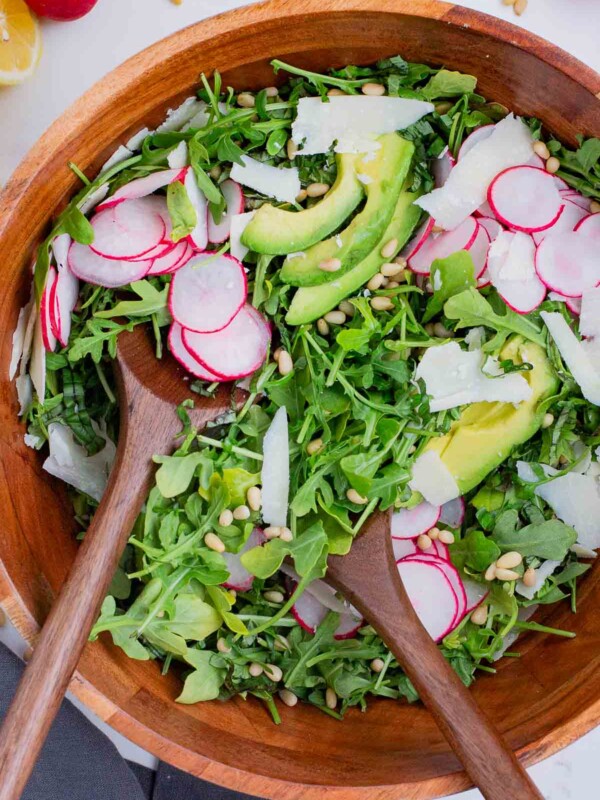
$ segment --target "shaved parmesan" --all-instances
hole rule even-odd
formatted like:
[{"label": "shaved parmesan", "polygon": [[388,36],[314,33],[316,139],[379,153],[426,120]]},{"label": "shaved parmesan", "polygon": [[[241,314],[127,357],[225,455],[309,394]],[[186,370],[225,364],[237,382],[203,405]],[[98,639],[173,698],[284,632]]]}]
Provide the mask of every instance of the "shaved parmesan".
[{"label": "shaved parmesan", "polygon": [[600,374],[588,348],[584,347],[583,343],[579,341],[561,314],[557,312],[548,312],[542,311],[541,315],[564,361],[581,389],[583,395],[587,400],[596,405],[600,405]]},{"label": "shaved parmesan", "polygon": [[409,485],[412,490],[420,493],[429,504],[439,506],[460,496],[460,491],[454,478],[442,461],[438,453],[431,451],[426,451],[417,458],[413,466],[412,477]]},{"label": "shaved parmesan", "polygon": [[230,252],[232,256],[240,261],[244,259],[249,250],[241,241],[242,234],[252,218],[256,214],[255,210],[244,213],[232,215],[231,220],[230,233],[229,237],[230,243]]},{"label": "shaved parmesan", "polygon": [[231,170],[230,177],[234,180],[262,194],[276,199],[282,202],[294,203],[301,189],[298,167],[280,169],[245,155],[240,157],[244,166],[234,163]]},{"label": "shaved parmesan", "polygon": [[15,380],[15,385],[17,393],[17,397],[20,405],[19,412],[19,416],[23,416],[31,404],[33,397],[33,391],[32,382],[30,376],[26,374],[22,374]]},{"label": "shaved parmesan", "polygon": [[142,129],[128,140],[125,145],[130,151],[134,152],[140,149],[143,142],[148,135],[152,133],[149,128],[146,127]]},{"label": "shaved parmesan", "polygon": [[265,435],[263,442],[263,461],[261,473],[262,493],[262,518],[267,524],[275,526],[285,526],[287,521],[289,490],[289,447],[287,411],[285,407],[280,407],[276,413]]},{"label": "shaved parmesan", "polygon": [[302,156],[328,152],[335,143],[334,150],[339,153],[358,153],[374,151],[381,145],[374,138],[383,134],[404,130],[435,109],[431,103],[418,100],[383,96],[356,96],[330,96],[325,103],[320,97],[302,98],[298,102],[296,118],[292,125],[292,138]]},{"label": "shaved parmesan", "polygon": [[181,141],[169,154],[167,158],[168,166],[172,169],[177,169],[186,167],[188,163],[188,149],[186,141]]},{"label": "shaved parmesan", "polygon": [[535,571],[536,575],[534,586],[526,586],[521,579],[516,584],[515,591],[527,598],[531,600],[543,586],[549,576],[552,575],[562,562],[553,560],[544,561]]},{"label": "shaved parmesan", "polygon": [[133,156],[133,152],[123,145],[120,145],[117,149],[103,165],[100,171],[100,175],[106,172],[114,166],[118,165],[132,156]]},{"label": "shaved parmesan", "polygon": [[495,401],[517,403],[530,397],[532,390],[526,379],[521,375],[516,373],[504,374],[500,368],[497,360],[490,357],[484,361],[485,357],[481,350],[463,351],[456,341],[434,347],[428,348],[417,368],[415,376],[424,380],[427,392],[431,396],[430,409],[435,412],[481,401],[491,402]]},{"label": "shaved parmesan", "polygon": [[93,423],[96,433],[104,437],[106,441],[105,447],[98,453],[92,456],[88,456],[87,451],[75,441],[73,433],[70,428],[59,423],[51,423],[48,428],[50,454],[42,466],[46,471],[96,500],[100,501],[107,484],[109,473],[115,458],[116,450],[114,443],[102,434],[101,430]]},{"label": "shaved parmesan", "polygon": [[108,183],[104,183],[91,192],[89,196],[80,204],[79,208],[82,213],[86,214],[89,212],[105,198],[110,188]]},{"label": "shaved parmesan", "polygon": [[12,380],[16,374],[19,363],[23,354],[23,349],[27,324],[31,308],[31,300],[28,304],[21,308],[18,318],[16,327],[13,333],[12,342],[11,360],[9,366],[9,380]]},{"label": "shaved parmesan", "polygon": [[465,341],[470,351],[481,349],[485,341],[485,329],[480,326],[469,329],[465,337]]},{"label": "shaved parmesan", "polygon": [[447,230],[454,229],[487,200],[487,191],[493,179],[502,171],[510,167],[527,163],[531,159],[533,139],[528,127],[519,119],[510,114],[496,124],[490,136],[477,142],[455,165],[443,186],[418,199],[414,202],[428,212],[438,225]]},{"label": "shaved parmesan", "polygon": [[594,559],[597,557],[597,553],[595,551],[585,547],[576,543],[570,547],[571,552],[572,552],[580,558],[590,559]]},{"label": "shaved parmesan", "polygon": [[488,266],[493,285],[497,281],[523,281],[531,277],[536,277],[534,265],[535,246],[532,237],[525,233],[519,232],[501,231],[489,247]]},{"label": "shaved parmesan", "polygon": [[165,120],[156,130],[157,133],[161,133],[175,131],[180,129],[194,117],[198,113],[206,108],[206,103],[192,96],[184,100],[182,104],[175,109],[169,109]]},{"label": "shaved parmesan", "polygon": [[581,300],[581,311],[579,323],[579,332],[581,336],[588,337],[600,337],[600,287],[584,289]]},{"label": "shaved parmesan", "polygon": [[43,403],[45,398],[46,378],[46,349],[44,345],[42,333],[42,325],[38,315],[38,317],[35,324],[31,349],[30,375],[33,386],[41,403]]}]

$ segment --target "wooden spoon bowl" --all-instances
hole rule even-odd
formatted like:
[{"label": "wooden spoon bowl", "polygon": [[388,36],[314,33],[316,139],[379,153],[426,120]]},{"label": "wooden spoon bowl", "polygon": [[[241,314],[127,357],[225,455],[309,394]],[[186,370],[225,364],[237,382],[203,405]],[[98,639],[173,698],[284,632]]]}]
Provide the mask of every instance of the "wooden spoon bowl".
[{"label": "wooden spoon bowl", "polygon": [[[408,58],[477,74],[481,93],[517,111],[537,116],[559,137],[572,144],[577,133],[600,136],[600,77],[558,49],[508,24],[459,7],[423,0],[276,0],[224,15],[186,29],[132,59],[93,88],[44,135],[15,174],[0,199],[0,239],[2,290],[0,297],[0,500],[4,509],[0,545],[0,601],[26,638],[35,646],[35,635],[72,563],[77,548],[70,506],[63,486],[42,471],[40,455],[24,447],[14,388],[6,378],[16,314],[28,295],[32,251],[51,219],[76,189],[78,183],[66,165],[69,159],[91,175],[117,145],[146,124],[152,125],[193,90],[200,72],[219,69],[229,85],[253,89],[274,83],[268,59],[276,56],[316,70],[348,63],[365,63],[399,52]],[[353,709],[342,724],[309,707],[282,708],[284,725],[275,727],[258,700],[179,706],[174,701],[180,688],[176,675],[161,676],[159,664],[132,661],[105,639],[87,646],[71,688],[93,711],[131,739],[166,760],[203,778],[252,794],[290,800],[328,797],[339,800],[393,797],[430,798],[466,788],[469,782],[426,709],[387,701],[373,701],[365,715]],[[525,636],[519,643],[521,658],[499,661],[497,676],[481,676],[472,692],[511,744],[531,763],[559,749],[600,721],[600,568],[594,567],[581,583],[576,617],[563,604],[539,611],[538,621],[576,631],[577,639],[568,641],[538,634]]]}]

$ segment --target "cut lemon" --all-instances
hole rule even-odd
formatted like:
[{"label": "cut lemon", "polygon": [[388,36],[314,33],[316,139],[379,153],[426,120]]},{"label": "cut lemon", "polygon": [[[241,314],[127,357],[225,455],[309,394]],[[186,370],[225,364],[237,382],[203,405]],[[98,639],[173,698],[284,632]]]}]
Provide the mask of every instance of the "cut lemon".
[{"label": "cut lemon", "polygon": [[41,34],[36,18],[32,15],[24,0],[0,0],[0,84],[9,85],[21,83],[33,73],[41,55]]}]

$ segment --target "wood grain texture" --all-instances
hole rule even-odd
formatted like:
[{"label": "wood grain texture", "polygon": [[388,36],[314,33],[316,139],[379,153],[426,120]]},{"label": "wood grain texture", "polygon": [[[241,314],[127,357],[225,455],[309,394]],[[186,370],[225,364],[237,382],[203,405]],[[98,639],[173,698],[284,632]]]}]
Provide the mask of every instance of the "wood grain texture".
[{"label": "wood grain texture", "polygon": [[[42,471],[39,455],[24,447],[14,388],[6,379],[12,335],[20,306],[27,300],[31,252],[52,216],[78,187],[66,164],[71,159],[91,175],[116,146],[147,123],[157,123],[167,109],[192,92],[200,71],[222,70],[225,80],[241,90],[274,83],[268,60],[277,56],[317,69],[353,62],[362,64],[399,51],[409,58],[476,73],[482,93],[519,111],[539,116],[556,135],[572,143],[577,132],[600,135],[600,78],[581,63],[535,36],[485,15],[429,0],[275,0],[216,17],[180,32],[136,56],[99,83],[49,129],[15,173],[0,198],[0,283],[0,490],[3,515],[0,543],[0,600],[31,642],[77,553],[71,511],[64,488]],[[258,700],[182,707],[172,702],[180,690],[176,675],[161,676],[158,664],[131,661],[105,639],[86,646],[71,688],[117,730],[158,756],[207,780],[253,794],[287,800],[354,800],[421,800],[465,789],[470,783],[426,709],[382,701],[372,702],[366,715],[353,709],[342,724],[309,707],[283,708],[284,725],[275,728]],[[581,583],[576,617],[564,605],[540,610],[539,620],[578,632],[574,642],[533,634],[520,639],[521,658],[499,662],[497,676],[481,676],[473,690],[474,698],[528,764],[545,757],[575,739],[600,721],[600,568],[596,566]]]}]

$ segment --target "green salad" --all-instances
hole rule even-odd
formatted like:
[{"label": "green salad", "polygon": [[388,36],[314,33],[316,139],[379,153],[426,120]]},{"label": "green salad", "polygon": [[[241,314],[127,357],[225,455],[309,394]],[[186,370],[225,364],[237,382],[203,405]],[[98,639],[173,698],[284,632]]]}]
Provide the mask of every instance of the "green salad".
[{"label": "green salad", "polygon": [[[476,77],[406,61],[397,55],[367,67],[349,66],[320,75],[274,60],[279,86],[237,93],[214,74],[155,131],[145,129],[121,146],[95,178],[70,165],[83,184],[38,250],[32,294],[15,330],[11,378],[15,378],[28,445],[42,451],[46,470],[68,484],[82,538],[102,497],[118,441],[119,414],[112,368],[119,336],[143,324],[154,341],[156,360],[177,358],[187,376],[191,399],[177,409],[182,429],[171,453],[156,453],[156,482],[142,508],[90,638],[108,637],[132,659],[155,661],[182,676],[181,703],[254,695],[279,723],[281,707],[304,701],[339,719],[350,706],[366,707],[371,696],[417,701],[416,691],[373,627],[325,581],[329,554],[346,555],[373,511],[387,511],[400,576],[423,624],[465,684],[494,669],[499,657],[518,657],[517,635],[525,631],[573,637],[530,619],[539,606],[567,601],[576,613],[578,584],[600,544],[600,142],[582,138],[573,150],[552,137],[536,119],[521,118],[477,93]],[[193,428],[187,411],[225,382],[243,389],[245,400],[201,430]]]}]

